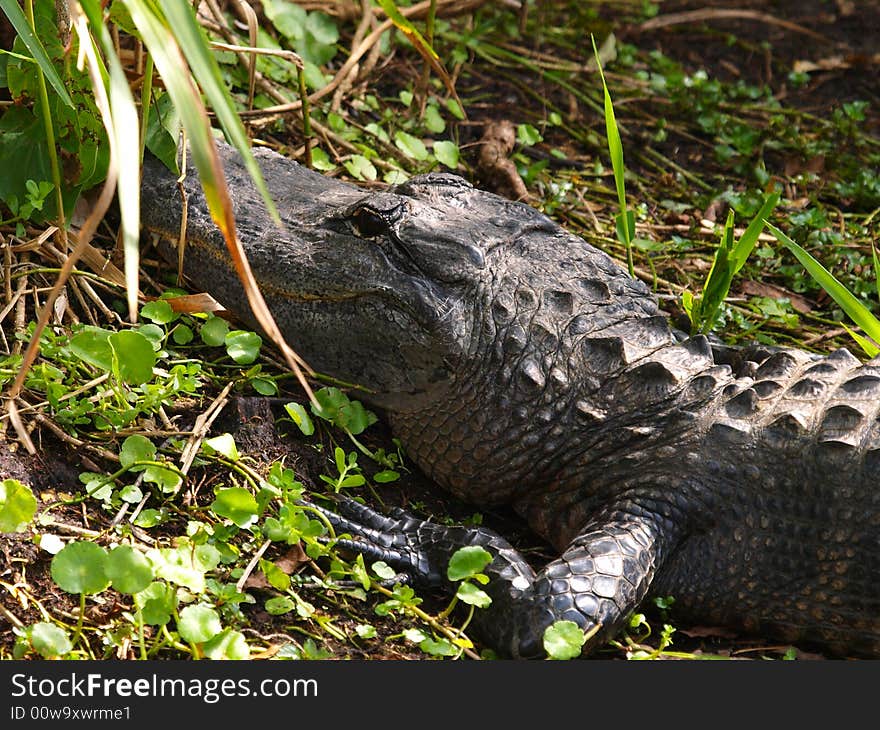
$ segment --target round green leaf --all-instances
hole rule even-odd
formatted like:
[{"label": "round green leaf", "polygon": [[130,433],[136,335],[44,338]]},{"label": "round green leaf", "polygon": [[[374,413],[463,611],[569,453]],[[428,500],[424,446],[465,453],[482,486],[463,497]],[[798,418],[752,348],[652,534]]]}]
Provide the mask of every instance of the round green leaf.
[{"label": "round green leaf", "polygon": [[454,581],[462,580],[473,576],[483,570],[492,560],[491,554],[480,546],[467,546],[457,550],[450,558],[447,573],[449,580]]},{"label": "round green leaf", "polygon": [[33,518],[37,509],[37,501],[29,487],[14,479],[5,479],[0,484],[0,533],[9,533],[23,531]]},{"label": "round green leaf", "polygon": [[128,330],[124,330],[114,333],[107,339],[114,353],[115,364],[119,378],[126,383],[137,385],[147,382],[152,378],[153,370],[156,360],[156,354],[149,339],[139,332]]},{"label": "round green leaf", "polygon": [[250,379],[251,386],[260,394],[266,396],[275,396],[278,392],[278,388],[274,380],[270,378],[260,377],[255,377]]},{"label": "round green leaf", "polygon": [[295,604],[291,599],[286,596],[278,596],[268,599],[265,603],[265,608],[268,613],[272,615],[281,615],[290,612],[295,608]]},{"label": "round green leaf", "polygon": [[359,180],[370,181],[376,180],[378,174],[374,165],[365,157],[358,154],[354,154],[347,160],[343,164],[352,176]]},{"label": "round green leaf", "polygon": [[421,139],[402,131],[398,131],[395,135],[395,145],[409,157],[421,161],[427,159],[429,155],[427,149]]},{"label": "round green leaf", "polygon": [[148,339],[153,347],[154,352],[160,351],[165,337],[165,333],[163,329],[157,325],[149,323],[140,326],[136,331]]},{"label": "round green leaf", "polygon": [[227,518],[237,525],[242,528],[248,527],[257,520],[259,508],[255,498],[251,492],[241,486],[217,490],[216,497],[211,506],[212,511],[219,516]]},{"label": "round green leaf", "polygon": [[209,453],[217,452],[231,461],[239,461],[240,455],[235,444],[234,437],[229,433],[226,432],[214,437],[207,439],[202,443],[206,446]]},{"label": "round green leaf", "polygon": [[33,648],[45,659],[49,659],[65,655],[72,650],[72,645],[65,631],[57,625],[46,622],[40,622],[33,625],[29,631],[30,642]]},{"label": "round green leaf", "polygon": [[70,350],[83,361],[108,372],[112,367],[112,351],[108,341],[112,332],[98,327],[87,326],[70,339]]},{"label": "round green leaf", "polygon": [[447,140],[441,140],[435,142],[433,146],[433,153],[437,160],[447,167],[453,170],[457,168],[459,160],[459,147],[454,143]]},{"label": "round green leaf", "polygon": [[143,622],[149,625],[163,626],[170,621],[172,613],[177,605],[177,594],[174,587],[160,581],[155,581],[134,596],[135,604],[141,609]]},{"label": "round green leaf", "polygon": [[284,405],[285,410],[300,430],[306,436],[310,436],[314,434],[315,428],[313,422],[301,403],[291,402]]},{"label": "round green leaf", "polygon": [[225,338],[226,349],[228,354],[236,363],[241,365],[253,363],[257,359],[262,342],[262,338],[257,333],[240,330],[235,330],[227,334]]},{"label": "round green leaf", "polygon": [[150,440],[143,436],[136,434],[127,437],[121,446],[119,457],[122,466],[127,468],[140,461],[151,461],[155,460],[156,454],[156,447]]},{"label": "round green leaf", "polygon": [[159,299],[145,304],[141,309],[141,316],[152,321],[156,324],[166,324],[171,322],[178,316],[173,310],[168,301]]},{"label": "round green leaf", "polygon": [[564,620],[566,621],[557,621],[545,630],[543,638],[544,649],[551,659],[564,660],[576,658],[580,655],[586,639],[584,632],[575,622]]},{"label": "round green leaf", "polygon": [[199,333],[202,340],[207,346],[219,346],[224,344],[225,338],[230,329],[227,321],[217,316],[211,315],[200,328]]},{"label": "round green leaf", "polygon": [[448,640],[444,638],[437,640],[431,638],[427,638],[418,644],[420,649],[426,653],[433,656],[455,656],[459,650]]},{"label": "round green leaf", "polygon": [[135,594],[147,588],[153,580],[153,570],[151,565],[144,555],[130,546],[122,545],[111,550],[108,556],[106,571],[113,588],[122,593],[129,594]]},{"label": "round green leaf", "polygon": [[223,628],[218,614],[212,607],[201,605],[191,605],[183,609],[180,613],[180,619],[177,626],[179,634],[184,640],[194,643],[204,643],[219,633]]},{"label": "round green leaf", "polygon": [[110,581],[107,575],[108,554],[104,548],[94,543],[85,541],[77,541],[69,544],[53,557],[51,564],[51,575],[56,584],[64,591],[75,594],[85,593],[92,594],[101,592],[109,586]]},{"label": "round green leaf", "polygon": [[171,333],[172,338],[175,344],[181,345],[185,345],[192,341],[194,337],[194,333],[190,327],[181,323],[174,327]]},{"label": "round green leaf", "polygon": [[437,106],[429,103],[425,110],[424,122],[427,130],[435,134],[440,134],[446,129],[446,123],[440,114]]},{"label": "round green leaf", "polygon": [[468,582],[464,582],[460,584],[456,594],[461,601],[469,605],[473,605],[479,608],[484,608],[491,604],[491,597],[478,587]]},{"label": "round green leaf", "polygon": [[230,629],[225,629],[213,637],[204,644],[203,649],[205,656],[214,660],[246,660],[250,658],[250,651],[244,636],[241,632]]}]

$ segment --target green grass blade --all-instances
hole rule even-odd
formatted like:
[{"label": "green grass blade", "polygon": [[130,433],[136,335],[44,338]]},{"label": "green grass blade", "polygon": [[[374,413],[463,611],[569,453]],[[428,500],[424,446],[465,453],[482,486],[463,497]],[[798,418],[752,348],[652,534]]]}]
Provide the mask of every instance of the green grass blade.
[{"label": "green grass blade", "polygon": [[218,65],[198,24],[190,4],[184,0],[160,0],[161,7],[178,40],[195,78],[204,93],[228,140],[240,153],[247,169],[262,196],[271,217],[280,225],[280,217],[263,178],[261,171],[251,151],[249,140],[226,87],[223,83]]},{"label": "green grass blade", "polygon": [[734,212],[730,210],[727,217],[720,242],[704,285],[700,301],[698,321],[693,323],[699,331],[705,334],[711,331],[718,316],[721,306],[729,291],[734,273],[733,263],[731,255],[734,248],[733,236],[734,232]]},{"label": "green grass blade", "polygon": [[623,224],[618,226],[619,231],[624,237],[622,241],[625,245],[629,274],[634,277],[634,267],[632,255],[632,240],[634,236],[634,225],[629,225],[634,219],[628,214],[626,201],[624,176],[625,170],[622,143],[615,117],[612,99],[606,83],[598,50],[595,42],[595,38],[591,35],[593,49],[603,88],[607,140],[615,182],[620,210],[619,219]]},{"label": "green grass blade", "polygon": [[855,340],[867,355],[872,358],[880,354],[880,348],[874,342],[851,329],[844,323],[843,326],[851,337]]},{"label": "green grass blade", "polygon": [[215,150],[210,129],[210,122],[199,92],[192,81],[185,60],[172,31],[155,13],[150,5],[142,0],[126,0],[126,5],[150,53],[187,133],[192,155],[199,172],[207,203],[213,218],[225,236],[230,233],[228,222],[231,212],[223,210],[228,204],[225,182]]},{"label": "green grass blade", "polygon": [[734,274],[740,270],[745,263],[755,246],[759,236],[764,227],[764,222],[769,216],[778,202],[780,196],[780,192],[775,192],[766,197],[760,210],[752,220],[735,246],[731,257]]},{"label": "green grass blade", "polygon": [[117,194],[120,213],[123,244],[126,291],[130,322],[135,322],[137,318],[137,299],[139,287],[140,179],[140,137],[137,109],[125,74],[109,33],[103,23],[102,12],[98,0],[80,0],[80,5],[89,21],[92,34],[97,38],[104,52],[109,71],[108,94],[112,123],[106,126],[109,141],[113,148],[118,167]]},{"label": "green grass blade", "polygon": [[29,51],[50,84],[66,106],[73,108],[74,104],[61,79],[58,75],[44,47],[30,26],[17,0],[0,0],[0,6]]},{"label": "green grass blade", "polygon": [[821,264],[805,250],[779,229],[765,221],[769,231],[785,246],[790,250],[819,285],[828,293],[847,315],[857,325],[875,342],[880,342],[880,321]]},{"label": "green grass blade", "polygon": [[876,247],[873,241],[871,242],[872,250],[873,266],[876,290],[878,296],[878,300],[880,300],[880,258],[877,253]]}]

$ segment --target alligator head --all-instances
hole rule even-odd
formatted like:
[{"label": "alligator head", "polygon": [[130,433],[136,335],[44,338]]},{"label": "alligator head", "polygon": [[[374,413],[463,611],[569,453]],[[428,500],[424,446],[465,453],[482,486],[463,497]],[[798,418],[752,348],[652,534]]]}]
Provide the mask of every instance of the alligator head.
[{"label": "alligator head", "polygon": [[[698,372],[713,364],[709,353],[677,346],[649,288],[629,276],[617,262],[530,207],[475,188],[456,175],[431,173],[379,191],[341,183],[266,150],[255,153],[283,221],[276,227],[236,152],[220,145],[239,233],[259,287],[287,341],[316,371],[359,386],[358,398],[382,410],[413,461],[434,481],[476,504],[515,500],[531,479],[554,484],[566,462],[588,452],[596,456],[625,447],[623,426],[647,413],[655,413]],[[220,232],[210,218],[198,178],[192,174],[185,183],[188,198],[187,247],[184,262],[187,277],[247,323],[256,326]],[[142,224],[163,239],[177,240],[182,206],[175,176],[154,158],[144,164]],[[167,242],[159,248],[172,263],[178,258]]]},{"label": "alligator head", "polygon": [[[273,153],[258,149],[257,158],[284,223],[280,228],[273,224],[237,153],[228,146],[220,145],[239,233],[256,278],[286,339],[316,370],[362,387],[367,401],[393,412],[417,411],[449,394],[450,381],[467,377],[474,363],[544,340],[547,348],[556,349],[566,327],[579,327],[578,336],[634,315],[643,317],[653,306],[643,286],[629,279],[612,260],[566,232],[535,209],[477,189],[458,176],[442,173],[422,175],[384,191],[368,191],[316,173]],[[247,322],[254,323],[221,235],[209,217],[197,175],[193,174],[185,182],[189,203],[185,274]],[[147,159],[143,176],[143,226],[167,239],[175,239],[180,226],[181,204],[175,177],[157,159]],[[537,378],[544,367],[540,353],[525,359],[526,377]],[[163,248],[171,262],[177,257],[166,244]]]}]

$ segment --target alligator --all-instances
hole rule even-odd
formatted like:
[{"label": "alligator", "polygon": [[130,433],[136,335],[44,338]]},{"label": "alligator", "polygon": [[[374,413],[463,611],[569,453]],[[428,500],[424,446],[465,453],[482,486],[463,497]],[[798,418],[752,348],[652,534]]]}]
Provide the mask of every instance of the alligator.
[{"label": "alligator", "polygon": [[[273,223],[237,152],[220,146],[240,237],[261,290],[287,341],[315,370],[357,385],[356,396],[382,413],[410,459],[436,484],[478,508],[510,507],[560,555],[537,571],[502,536],[484,527],[444,526],[398,511],[386,516],[350,498],[325,511],[345,547],[384,561],[421,585],[454,591],[446,572],[450,555],[462,546],[481,545],[492,557],[484,571],[491,604],[473,615],[473,634],[503,658],[544,658],[544,631],[558,621],[572,621],[585,631],[584,656],[616,634],[645,599],[673,595],[676,619],[729,627],[783,642],[815,646],[830,656],[880,656],[880,359],[863,364],[845,348],[824,356],[782,347],[720,347],[702,335],[688,336],[670,325],[651,290],[610,257],[535,209],[479,189],[451,173],[431,172],[383,189],[367,189],[321,175],[266,149],[255,153],[283,223]],[[210,218],[198,175],[185,179],[188,205],[185,275],[247,323],[255,324],[221,235]],[[145,161],[142,225],[157,240],[177,240],[182,209],[175,176],[154,158]]]}]

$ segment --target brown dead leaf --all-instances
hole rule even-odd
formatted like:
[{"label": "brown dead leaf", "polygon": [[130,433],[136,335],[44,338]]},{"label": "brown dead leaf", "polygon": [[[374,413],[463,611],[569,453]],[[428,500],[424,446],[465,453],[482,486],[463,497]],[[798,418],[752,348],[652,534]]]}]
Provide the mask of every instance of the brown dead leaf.
[{"label": "brown dead leaf", "polygon": [[751,296],[755,296],[768,297],[774,299],[786,298],[790,300],[793,308],[800,314],[807,314],[813,310],[813,306],[811,302],[805,298],[784,288],[768,283],[749,280],[745,280],[740,283],[740,291],[744,294]]},{"label": "brown dead leaf", "polygon": [[276,566],[288,575],[292,575],[303,564],[309,562],[310,559],[304,551],[300,543],[296,543],[281,557],[275,561]]},{"label": "brown dead leaf", "polygon": [[224,308],[218,303],[208,293],[200,293],[196,294],[179,296],[166,299],[166,300],[174,312],[183,313],[214,313],[225,312]]},{"label": "brown dead leaf", "polygon": [[804,173],[819,174],[825,171],[825,155],[819,154],[807,160],[797,157],[788,158],[785,162],[784,173],[786,177],[792,177],[796,175]]},{"label": "brown dead leaf", "polygon": [[272,588],[262,571],[254,571],[249,575],[244,584],[244,588],[266,589],[267,590]]}]

